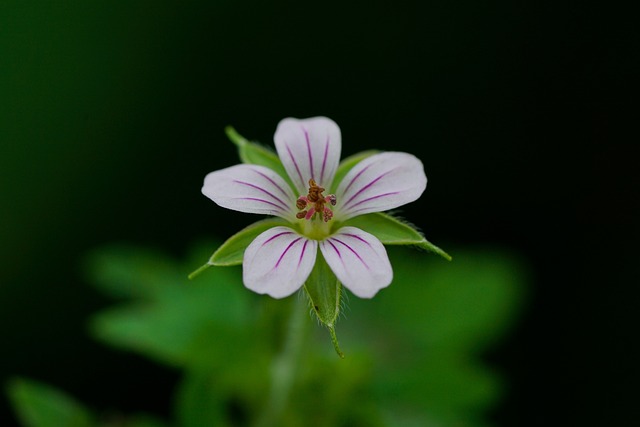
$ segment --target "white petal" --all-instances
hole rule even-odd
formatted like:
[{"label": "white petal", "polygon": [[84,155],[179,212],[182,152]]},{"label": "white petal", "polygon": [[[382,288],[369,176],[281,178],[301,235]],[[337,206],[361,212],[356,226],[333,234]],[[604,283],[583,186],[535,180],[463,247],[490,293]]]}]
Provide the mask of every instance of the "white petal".
[{"label": "white petal", "polygon": [[242,212],[273,215],[281,217],[291,221],[295,218],[295,197],[291,189],[281,176],[272,170],[262,166],[241,164],[209,173],[205,178],[202,193],[222,207]]},{"label": "white petal", "polygon": [[349,171],[336,190],[337,204],[334,210],[336,219],[343,220],[362,214],[389,210],[414,201],[420,197],[426,187],[427,181],[422,162],[411,154],[399,152],[384,152],[364,159]]},{"label": "white petal", "polygon": [[339,162],[341,150],[341,132],[336,123],[324,116],[301,120],[292,118],[283,119],[279,124],[274,136],[275,145],[279,156],[287,172],[301,195],[306,195],[309,187],[308,183],[309,179],[314,179],[318,185],[328,189],[331,185]]},{"label": "white petal", "polygon": [[393,277],[392,269],[385,249],[381,242],[374,236],[355,227],[343,227],[335,234],[320,243],[320,249],[325,259],[342,284],[357,296],[363,298],[372,298],[380,289],[389,285]]},{"label": "white petal", "polygon": [[243,280],[246,287],[255,292],[262,294],[267,294],[275,298],[282,298],[290,295],[302,286],[312,270],[315,263],[317,252],[317,241],[310,240],[287,227],[278,226],[270,229],[259,235],[245,250],[243,262]]}]

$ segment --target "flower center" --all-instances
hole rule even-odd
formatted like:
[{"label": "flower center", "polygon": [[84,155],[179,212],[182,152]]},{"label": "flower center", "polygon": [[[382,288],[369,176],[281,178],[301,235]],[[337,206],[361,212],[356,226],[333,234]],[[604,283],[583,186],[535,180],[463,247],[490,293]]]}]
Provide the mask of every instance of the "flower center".
[{"label": "flower center", "polygon": [[309,179],[309,191],[307,196],[301,196],[297,199],[296,206],[300,211],[295,215],[299,219],[309,220],[315,217],[317,214],[322,217],[323,221],[327,222],[333,218],[333,211],[328,206],[324,206],[328,203],[332,206],[336,206],[336,196],[334,195],[323,196],[325,188],[318,186],[314,179]]}]

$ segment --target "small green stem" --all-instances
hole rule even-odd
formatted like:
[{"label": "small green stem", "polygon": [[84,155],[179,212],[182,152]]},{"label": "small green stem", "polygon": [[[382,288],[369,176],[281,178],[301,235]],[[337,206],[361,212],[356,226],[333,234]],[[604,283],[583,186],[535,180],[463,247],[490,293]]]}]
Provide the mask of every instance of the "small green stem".
[{"label": "small green stem", "polygon": [[259,427],[271,427],[281,425],[281,418],[287,404],[296,376],[305,338],[309,315],[305,298],[294,297],[291,306],[291,312],[287,326],[284,344],[282,351],[273,361],[271,372],[271,384],[269,398],[255,425]]}]

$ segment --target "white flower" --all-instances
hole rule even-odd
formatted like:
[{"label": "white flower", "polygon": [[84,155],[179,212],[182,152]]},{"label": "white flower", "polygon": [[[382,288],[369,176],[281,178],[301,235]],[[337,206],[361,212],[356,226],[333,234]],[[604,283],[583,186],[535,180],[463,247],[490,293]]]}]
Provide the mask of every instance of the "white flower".
[{"label": "white flower", "polygon": [[[291,225],[273,227],[259,235],[246,249],[243,260],[243,280],[246,287],[258,293],[280,298],[290,295],[303,285],[313,269],[319,248],[326,261],[341,283],[359,297],[370,298],[392,282],[393,273],[385,248],[376,237],[356,227],[339,225],[350,218],[364,214],[389,210],[417,200],[425,189],[427,181],[421,161],[411,154],[399,152],[384,152],[367,157],[352,168],[337,186],[332,185],[338,167],[341,150],[341,133],[336,123],[324,116],[301,120],[289,118],[280,121],[274,136],[277,153],[294,187],[275,171],[259,165],[243,164],[208,173],[201,192],[220,206],[240,212],[273,215],[287,220]],[[329,188],[336,188],[335,195],[324,194]]]}]

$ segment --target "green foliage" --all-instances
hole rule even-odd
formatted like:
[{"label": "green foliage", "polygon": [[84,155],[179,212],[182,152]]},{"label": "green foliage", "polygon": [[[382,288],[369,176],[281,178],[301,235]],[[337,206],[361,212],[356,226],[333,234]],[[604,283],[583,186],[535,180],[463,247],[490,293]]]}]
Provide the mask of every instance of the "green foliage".
[{"label": "green foliage", "polygon": [[424,236],[410,224],[404,222],[393,216],[386,213],[372,213],[364,215],[358,216],[345,221],[344,225],[357,227],[367,231],[375,236],[385,245],[413,245],[437,254],[450,261],[453,258],[444,251],[435,245],[426,240]]},{"label": "green foliage", "polygon": [[[300,306],[299,295],[281,301],[258,296],[243,288],[239,267],[215,268],[195,281],[186,280],[186,273],[211,245],[200,246],[185,264],[140,248],[108,247],[94,253],[88,260],[88,276],[102,291],[119,299],[120,303],[95,315],[91,322],[91,333],[106,344],[177,367],[185,373],[176,393],[173,413],[174,425],[182,427],[215,426],[341,427],[426,426],[485,427],[485,413],[499,401],[502,388],[501,377],[481,361],[482,354],[508,331],[520,309],[526,272],[518,260],[505,252],[484,250],[458,250],[454,263],[444,263],[415,251],[391,247],[389,253],[394,269],[394,283],[371,300],[350,299],[349,321],[340,324],[346,359],[337,358],[323,333],[311,336],[285,322],[295,306]],[[50,388],[19,380],[10,385],[11,399],[25,427],[102,425],[97,417],[67,396]],[[335,325],[341,308],[336,303],[336,292],[342,292],[336,279],[336,291],[307,283],[315,314],[327,325]],[[395,219],[382,218],[388,223],[388,238],[405,239],[401,232],[418,239]],[[164,425],[151,417],[126,417],[126,427],[155,427]],[[328,275],[319,265],[313,274],[320,278]],[[298,318],[309,322],[308,312],[298,311]],[[284,336],[294,332],[294,344]]]},{"label": "green foliage", "polygon": [[178,425],[182,427],[192,427],[211,426],[222,427],[229,426],[225,419],[225,398],[219,394],[219,387],[216,387],[216,377],[206,370],[195,372],[187,372],[178,390],[176,397],[176,405],[175,409]]},{"label": "green foliage", "polygon": [[116,422],[108,418],[101,419],[87,408],[73,398],[61,391],[49,386],[34,381],[21,378],[16,378],[8,384],[8,393],[22,426],[28,427],[115,427],[167,427],[164,422],[152,416],[145,414],[135,414],[131,416],[124,416],[118,415]]},{"label": "green foliage", "polygon": [[[108,276],[111,271],[122,271],[132,266],[127,251],[122,252],[120,248],[108,248],[94,256],[90,262],[94,269],[93,279],[97,282],[102,279],[101,287],[111,293],[125,293],[122,289],[130,289],[129,295],[142,297],[104,311],[95,316],[91,323],[92,332],[100,339],[116,347],[132,349],[161,362],[177,366],[191,366],[208,365],[213,361],[229,357],[241,357],[247,342],[253,339],[250,324],[250,296],[242,287],[238,269],[218,269],[215,275],[205,275],[201,281],[189,282],[186,278],[185,269],[164,259],[164,272],[172,271],[181,273],[166,277],[161,281],[155,281],[156,274],[153,270],[141,275],[137,268],[132,268],[132,272],[141,281],[135,284],[117,275]],[[135,289],[154,289],[152,294],[139,294]],[[234,342],[234,346],[225,346],[226,342]],[[154,263],[148,263],[146,267],[153,268]]]},{"label": "green foliage", "polygon": [[8,394],[22,424],[26,427],[91,427],[95,425],[93,418],[89,411],[71,397],[49,386],[25,379],[15,379],[8,385]]},{"label": "green foliage", "polygon": [[390,288],[381,292],[366,309],[361,301],[352,301],[352,313],[362,313],[363,318],[358,321],[351,320],[350,325],[357,326],[355,336],[345,336],[344,342],[363,338],[378,356],[374,386],[377,394],[382,401],[403,403],[388,406],[389,413],[399,426],[405,408],[420,409],[425,418],[418,418],[427,425],[427,420],[438,420],[440,425],[473,426],[481,425],[483,411],[496,404],[500,396],[502,380],[496,373],[483,365],[478,356],[505,334],[519,310],[523,297],[523,284],[526,272],[516,258],[505,253],[485,250],[469,251],[457,251],[456,262],[446,264],[425,260],[420,254],[398,249],[390,251],[395,277]]}]

